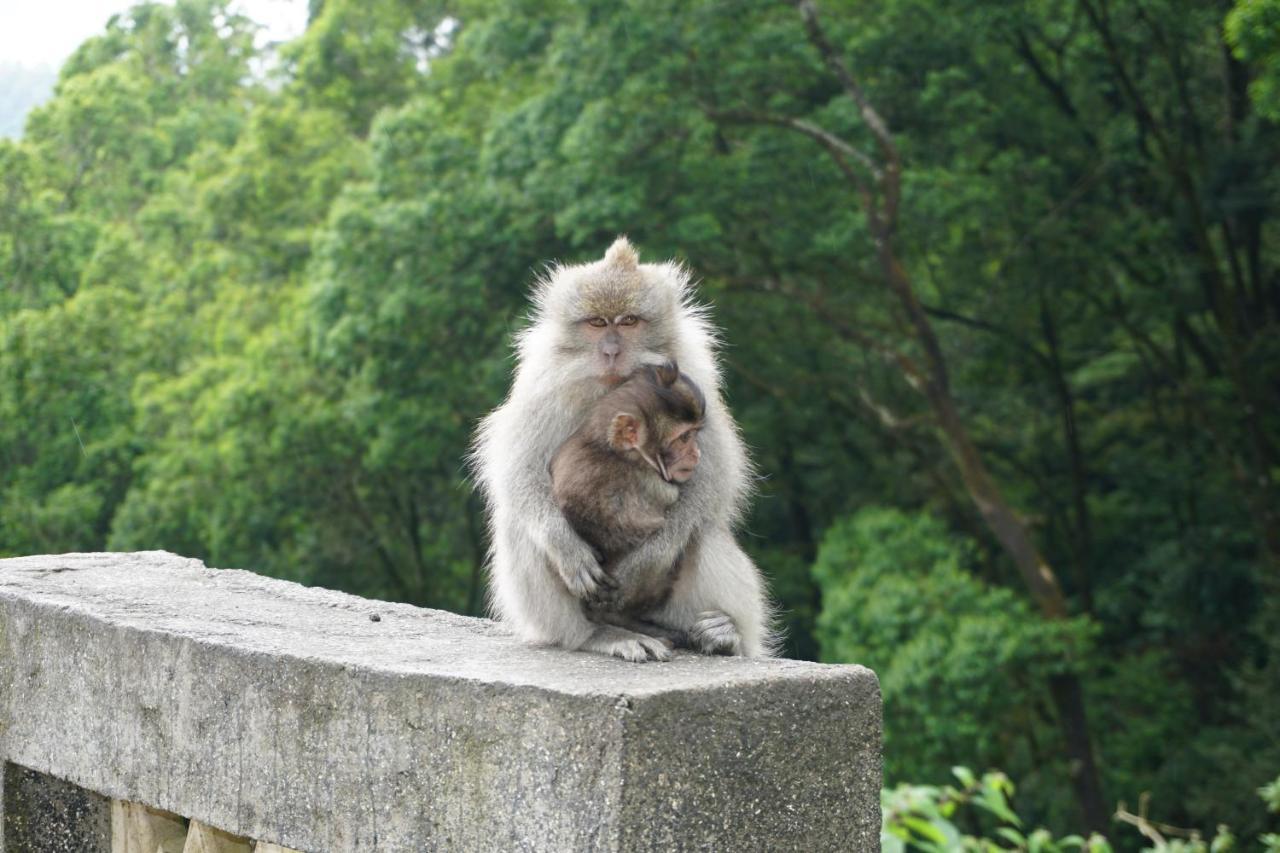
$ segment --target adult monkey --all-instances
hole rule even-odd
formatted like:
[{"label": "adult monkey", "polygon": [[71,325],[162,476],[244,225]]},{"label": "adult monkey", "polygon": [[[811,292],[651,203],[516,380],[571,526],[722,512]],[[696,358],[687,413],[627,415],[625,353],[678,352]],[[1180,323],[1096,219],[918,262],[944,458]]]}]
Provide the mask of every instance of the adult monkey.
[{"label": "adult monkey", "polygon": [[[689,273],[677,263],[640,264],[632,244],[620,236],[599,262],[553,268],[535,285],[532,324],[518,336],[515,377],[507,400],[480,423],[471,462],[488,510],[490,535],[490,604],[495,614],[527,641],[601,653],[637,661],[668,658],[668,646],[656,637],[588,619],[582,602],[606,598],[615,581],[668,570],[680,560],[685,561],[668,600],[647,617],[652,622],[687,636],[691,645],[704,653],[759,655],[770,652],[768,609],[760,573],[734,540],[733,531],[749,489],[750,465],[736,425],[720,397],[720,371],[714,353],[716,339],[705,308],[694,304]],[[570,526],[552,500],[548,464],[553,453],[582,422],[593,403],[643,364],[660,364],[673,358],[707,396],[705,422],[699,437],[702,454],[697,474],[684,486],[661,531],[604,571],[590,548]]]}]

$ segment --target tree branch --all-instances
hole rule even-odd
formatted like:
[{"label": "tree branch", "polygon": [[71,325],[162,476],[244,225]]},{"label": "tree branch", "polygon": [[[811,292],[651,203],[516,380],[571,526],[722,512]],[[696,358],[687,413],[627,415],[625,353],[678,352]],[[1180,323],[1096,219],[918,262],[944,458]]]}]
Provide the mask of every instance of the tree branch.
[{"label": "tree branch", "polygon": [[881,180],[884,197],[884,219],[888,230],[893,231],[899,203],[899,178],[901,171],[901,157],[887,124],[866,96],[860,85],[827,37],[818,20],[816,8],[812,0],[794,0],[794,4],[799,12],[803,21],[807,37],[839,80],[846,92],[858,107],[861,117],[876,139],[883,159],[885,176]]},{"label": "tree branch", "polygon": [[882,171],[870,156],[828,131],[806,120],[770,113],[742,109],[722,110],[704,104],[702,108],[706,114],[714,120],[739,123],[774,125],[795,130],[819,142],[831,153],[847,176],[864,191],[868,190],[865,181],[852,168],[844,158],[854,159],[878,181],[882,175]]},{"label": "tree branch", "polygon": [[1031,344],[1009,330],[990,322],[970,317],[944,309],[923,304],[924,311],[929,315],[936,318],[953,322],[991,334],[1007,341],[1034,359],[1043,366],[1048,367],[1050,363],[1048,356],[1037,349]]}]

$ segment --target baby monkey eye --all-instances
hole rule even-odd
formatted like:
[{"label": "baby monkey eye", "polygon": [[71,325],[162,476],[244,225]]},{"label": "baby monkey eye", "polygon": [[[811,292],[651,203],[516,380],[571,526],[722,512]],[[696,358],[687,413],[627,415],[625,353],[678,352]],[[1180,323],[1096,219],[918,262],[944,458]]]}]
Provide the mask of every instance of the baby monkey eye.
[{"label": "baby monkey eye", "polygon": [[694,438],[698,432],[698,428],[693,428],[676,437],[675,442],[681,444],[686,444]]},{"label": "baby monkey eye", "polygon": [[601,317],[591,317],[593,318],[588,318],[586,322],[590,325],[598,328],[607,326],[607,321]]},{"label": "baby monkey eye", "polygon": [[617,320],[619,326],[631,326],[636,324],[639,318],[634,315],[625,315]]}]

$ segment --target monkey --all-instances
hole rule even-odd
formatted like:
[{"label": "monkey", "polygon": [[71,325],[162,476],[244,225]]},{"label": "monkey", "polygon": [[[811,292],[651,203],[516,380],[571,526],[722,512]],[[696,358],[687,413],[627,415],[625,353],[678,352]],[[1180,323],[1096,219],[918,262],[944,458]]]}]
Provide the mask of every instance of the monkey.
[{"label": "monkey", "polygon": [[679,498],[679,485],[692,477],[701,455],[695,437],[701,425],[706,402],[700,389],[670,361],[659,367],[646,366],[594,404],[584,424],[558,447],[549,465],[553,498],[575,531],[598,552],[606,566],[637,546],[664,524],[666,511]]},{"label": "monkey", "polygon": [[[737,427],[721,397],[716,335],[707,309],[695,302],[689,271],[676,262],[642,264],[631,242],[620,236],[598,262],[552,266],[534,283],[531,320],[517,335],[515,376],[505,400],[480,422],[469,458],[474,481],[484,500],[489,537],[488,592],[491,613],[527,642],[611,655],[630,661],[668,660],[670,649],[657,635],[592,620],[582,605],[615,589],[643,589],[649,577],[668,574],[681,558],[685,561],[664,601],[645,615],[646,620],[687,637],[690,646],[701,653],[758,656],[774,652],[770,605],[759,571],[733,537],[752,483],[752,468]],[[700,457],[697,474],[683,484],[661,527],[605,569],[590,546],[572,527],[552,498],[549,463],[554,452],[583,423],[592,406],[639,367],[675,360],[705,394],[705,412],[698,438]]]},{"label": "monkey", "polygon": [[[705,410],[705,399],[698,386],[671,361],[659,366],[644,366],[593,406],[584,424],[555,451],[549,467],[553,499],[573,528],[595,551],[607,570],[617,559],[640,545],[665,523],[665,513],[679,498],[679,485],[692,478],[701,456],[697,441]],[[685,636],[644,620],[642,615],[665,601],[684,562],[679,559],[668,573],[653,572],[643,588],[613,588],[602,598],[585,601],[589,617],[596,621],[633,628],[655,635],[672,646],[688,644]]]}]

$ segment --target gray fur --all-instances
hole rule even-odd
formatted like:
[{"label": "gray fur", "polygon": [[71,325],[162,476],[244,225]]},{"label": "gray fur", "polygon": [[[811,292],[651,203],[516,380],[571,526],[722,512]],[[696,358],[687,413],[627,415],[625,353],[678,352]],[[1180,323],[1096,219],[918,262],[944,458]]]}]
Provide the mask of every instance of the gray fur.
[{"label": "gray fur", "polygon": [[588,264],[556,267],[536,286],[532,322],[518,337],[516,370],[509,396],[480,424],[471,459],[477,483],[486,501],[491,538],[489,594],[492,613],[528,641],[615,655],[630,660],[665,659],[665,645],[639,631],[592,621],[582,605],[611,584],[589,548],[569,525],[552,500],[548,463],[556,449],[581,423],[594,403],[607,392],[580,332],[581,304],[605,292],[609,300],[629,299],[650,322],[642,351],[630,353],[631,367],[673,360],[704,390],[708,409],[698,440],[702,453],[697,474],[684,485],[661,530],[610,568],[619,585],[641,588],[658,572],[666,573],[687,550],[691,556],[665,603],[646,618],[668,631],[686,635],[702,652],[765,655],[773,650],[766,593],[758,570],[735,541],[732,531],[748,496],[751,468],[737,427],[721,398],[715,336],[706,309],[695,304],[688,272],[676,263],[638,264],[630,244],[620,237],[603,260]]}]

